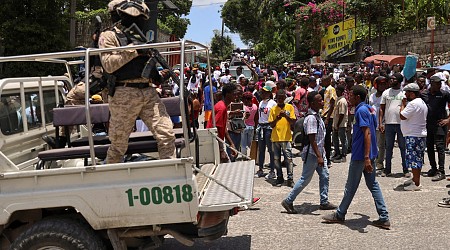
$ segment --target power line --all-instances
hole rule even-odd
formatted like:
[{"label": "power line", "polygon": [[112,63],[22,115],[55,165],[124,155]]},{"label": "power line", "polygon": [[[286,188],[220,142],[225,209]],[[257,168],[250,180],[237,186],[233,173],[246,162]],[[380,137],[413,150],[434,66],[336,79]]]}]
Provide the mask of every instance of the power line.
[{"label": "power line", "polygon": [[227,2],[226,0],[225,0],[221,2],[211,3],[200,4],[192,5],[192,9],[194,7],[202,7],[216,5],[223,4]]}]

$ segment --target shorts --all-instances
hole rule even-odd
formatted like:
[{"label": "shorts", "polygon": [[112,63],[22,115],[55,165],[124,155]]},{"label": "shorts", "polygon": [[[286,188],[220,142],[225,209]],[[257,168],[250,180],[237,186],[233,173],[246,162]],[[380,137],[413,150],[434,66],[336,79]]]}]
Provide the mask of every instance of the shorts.
[{"label": "shorts", "polygon": [[426,137],[420,137],[406,136],[405,138],[406,150],[405,156],[406,166],[408,168],[417,169],[421,169],[423,165],[424,159],[424,154],[426,143]]},{"label": "shorts", "polygon": [[212,115],[212,111],[210,110],[206,110],[205,112],[204,110],[205,118],[204,117],[205,122],[206,122],[210,120]]}]

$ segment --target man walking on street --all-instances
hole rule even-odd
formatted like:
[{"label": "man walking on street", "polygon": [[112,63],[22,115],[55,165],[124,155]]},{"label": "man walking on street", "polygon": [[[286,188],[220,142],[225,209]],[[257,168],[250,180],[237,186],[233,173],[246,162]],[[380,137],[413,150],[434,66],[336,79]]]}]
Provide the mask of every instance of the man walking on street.
[{"label": "man walking on street", "polygon": [[362,174],[364,176],[366,184],[371,193],[374,200],[379,219],[372,222],[374,226],[390,229],[390,222],[388,213],[381,190],[380,186],[376,179],[376,172],[373,168],[378,151],[377,150],[375,132],[377,124],[376,114],[374,109],[365,103],[367,92],[363,86],[358,85],[353,87],[350,96],[350,102],[356,107],[355,112],[355,123],[353,126],[353,137],[352,152],[348,175],[343,198],[337,210],[330,214],[322,217],[325,222],[330,223],[343,223],[349,207],[359,186]]},{"label": "man walking on street", "polygon": [[[400,126],[400,116],[399,111],[402,101],[405,96],[404,92],[400,88],[401,84],[403,81],[403,76],[399,73],[394,73],[390,79],[390,88],[384,91],[382,95],[378,120],[380,133],[385,133],[386,143],[386,150],[385,169],[381,176],[392,176],[391,170],[395,137],[397,134],[398,148],[399,146],[402,162],[403,174],[405,174],[405,178],[411,176],[405,164],[405,141]],[[385,119],[385,125],[381,122]]]},{"label": "man walking on street", "polygon": [[319,176],[320,202],[320,209],[327,210],[334,209],[337,207],[328,201],[329,171],[326,162],[324,149],[325,131],[325,127],[324,123],[318,114],[319,110],[323,108],[323,101],[321,96],[317,91],[313,91],[308,94],[308,101],[310,108],[304,122],[305,135],[307,135],[309,139],[309,144],[303,148],[302,154],[303,164],[303,169],[301,178],[295,183],[294,187],[288,195],[286,199],[282,201],[281,205],[286,209],[288,213],[297,213],[293,206],[293,202],[300,193],[310,182],[315,170]]}]

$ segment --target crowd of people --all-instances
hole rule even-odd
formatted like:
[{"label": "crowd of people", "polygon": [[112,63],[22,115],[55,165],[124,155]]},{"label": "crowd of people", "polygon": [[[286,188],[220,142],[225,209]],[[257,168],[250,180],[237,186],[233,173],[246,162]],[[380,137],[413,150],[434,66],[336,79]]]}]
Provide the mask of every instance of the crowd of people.
[{"label": "crowd of people", "polygon": [[[294,212],[292,204],[296,197],[312,178],[314,171],[318,172],[322,209],[335,209],[336,206],[328,202],[328,169],[335,163],[347,162],[350,153],[350,165],[355,165],[354,160],[364,160],[364,133],[357,137],[355,124],[369,124],[374,126],[372,132],[369,126],[369,135],[373,137],[370,145],[376,148],[369,151],[375,173],[382,177],[399,176],[405,177],[404,190],[409,191],[421,190],[420,176],[426,151],[430,166],[426,175],[434,181],[445,180],[445,155],[448,143],[447,134],[449,119],[448,103],[450,102],[449,73],[435,69],[419,72],[409,80],[402,75],[402,65],[394,65],[390,67],[385,63],[379,66],[369,63],[348,65],[330,64],[311,65],[303,64],[287,64],[277,67],[260,64],[255,58],[251,61],[240,57],[245,66],[238,67],[234,76],[226,66],[213,68],[210,87],[207,70],[188,69],[185,77],[191,87],[187,87],[192,93],[196,93],[205,113],[205,128],[216,127],[218,131],[218,137],[229,145],[220,144],[222,162],[239,160],[253,153],[257,153],[256,161],[258,166],[255,177],[273,180],[274,187],[285,185],[294,188],[282,205],[290,212]],[[296,183],[293,178],[293,132],[294,124],[299,121],[304,122],[303,127],[310,143],[299,153],[303,160],[303,173]],[[400,152],[403,169],[396,169],[391,165],[395,144]],[[387,219],[387,212],[383,200],[380,204],[380,220],[384,223]],[[374,175],[365,177],[377,190],[382,194]],[[358,113],[359,104],[364,104],[367,112],[373,116],[365,117]],[[446,198],[439,202],[439,206],[450,207],[450,199]],[[248,78],[242,72],[246,66],[252,73],[252,77]],[[211,113],[214,107],[216,120],[212,122]],[[360,102],[353,100],[356,92],[359,93]],[[342,207],[336,218],[343,218]],[[252,143],[257,143],[257,148],[251,147]],[[265,158],[267,150],[269,157],[267,162]],[[288,173],[283,174],[283,165]],[[436,150],[438,155],[437,163],[435,155]],[[361,144],[355,149],[355,143]],[[360,165],[365,169],[364,161]],[[192,84],[195,80],[199,84]]]}]

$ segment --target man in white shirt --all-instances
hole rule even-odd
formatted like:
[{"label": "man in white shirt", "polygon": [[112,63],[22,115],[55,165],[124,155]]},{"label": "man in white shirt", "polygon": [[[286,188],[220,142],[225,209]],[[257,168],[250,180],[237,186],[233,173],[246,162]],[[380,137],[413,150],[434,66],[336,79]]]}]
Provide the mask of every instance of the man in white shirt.
[{"label": "man in white shirt", "polygon": [[427,133],[426,123],[428,111],[428,108],[424,101],[420,98],[420,87],[415,83],[410,83],[404,87],[406,98],[402,99],[402,104],[400,108],[401,130],[405,137],[406,147],[406,167],[412,169],[413,176],[412,180],[405,181],[404,191],[416,191],[421,190],[420,179],[421,171],[423,164]]},{"label": "man in white shirt", "polygon": [[[402,101],[405,96],[404,92],[400,88],[404,77],[399,73],[394,73],[390,78],[390,85],[391,87],[383,92],[380,107],[379,115],[378,119],[379,129],[381,133],[385,133],[386,141],[386,158],[385,169],[381,176],[392,176],[391,170],[393,153],[395,138],[397,136],[398,145],[400,150],[402,161],[403,172],[406,177],[410,176],[409,170],[407,168],[405,162],[405,141],[400,126],[400,120],[401,122],[399,111]],[[385,119],[385,125],[381,122]]]},{"label": "man in white shirt", "polygon": [[213,73],[214,78],[217,80],[219,80],[220,76],[222,73],[219,66],[218,65],[215,69],[215,71]]},{"label": "man in white shirt", "polygon": [[[379,110],[380,110],[382,95],[388,85],[387,78],[383,76],[380,76],[375,79],[375,86],[376,92],[370,95],[369,99],[369,103],[376,111],[377,118],[380,116]],[[384,124],[384,119],[382,119],[382,123],[379,123],[376,129],[376,134],[378,150],[379,150],[378,155],[376,162],[376,170],[380,170],[384,169],[384,163],[386,147],[385,146],[385,133],[380,132],[379,127],[380,124]]]},{"label": "man in white shirt", "polygon": [[271,179],[275,178],[275,170],[271,138],[272,129],[269,122],[270,109],[277,105],[275,101],[271,99],[272,88],[266,84],[261,90],[262,100],[259,104],[258,113],[259,118],[258,122],[258,126],[256,131],[258,140],[259,155],[259,159],[258,163],[259,165],[259,169],[256,174],[257,177],[261,177],[265,176],[263,169],[264,165],[266,148],[268,149],[270,158],[270,171],[266,178]]},{"label": "man in white shirt", "polygon": [[220,86],[218,87],[220,87],[226,84],[230,83],[230,77],[231,79],[230,71],[229,69],[225,69],[225,74],[221,77],[220,78],[220,82],[219,80]]}]

